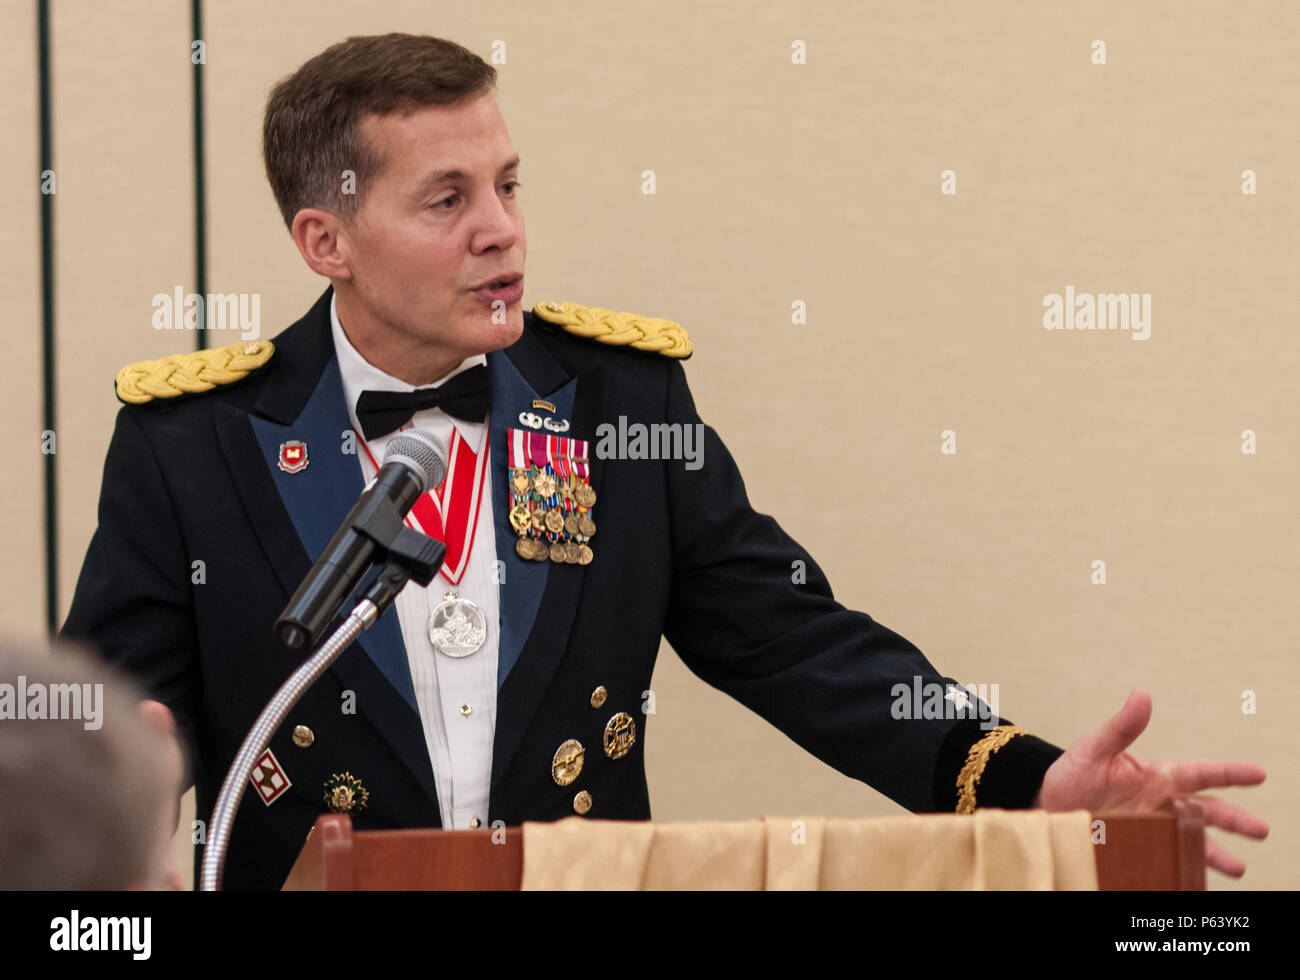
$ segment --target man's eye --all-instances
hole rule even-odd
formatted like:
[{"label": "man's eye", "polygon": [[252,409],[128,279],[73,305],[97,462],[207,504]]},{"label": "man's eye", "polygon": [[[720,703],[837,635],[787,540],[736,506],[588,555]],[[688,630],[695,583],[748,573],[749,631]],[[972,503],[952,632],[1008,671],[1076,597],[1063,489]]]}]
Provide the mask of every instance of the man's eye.
[{"label": "man's eye", "polygon": [[[436,210],[452,210],[460,198],[460,194],[454,194],[429,206]],[[519,181],[511,181],[502,186],[502,190],[507,192],[509,196],[513,196],[521,185]]]}]

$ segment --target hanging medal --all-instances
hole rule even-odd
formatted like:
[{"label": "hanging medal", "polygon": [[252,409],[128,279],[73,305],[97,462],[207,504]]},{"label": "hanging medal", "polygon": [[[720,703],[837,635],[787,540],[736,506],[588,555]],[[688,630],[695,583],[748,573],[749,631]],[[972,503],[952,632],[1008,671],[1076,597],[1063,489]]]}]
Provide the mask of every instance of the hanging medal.
[{"label": "hanging medal", "polygon": [[445,655],[456,658],[468,657],[482,647],[487,637],[486,619],[480,607],[468,599],[461,599],[454,590],[444,594],[444,601],[433,609],[429,622],[429,636],[434,648]]}]

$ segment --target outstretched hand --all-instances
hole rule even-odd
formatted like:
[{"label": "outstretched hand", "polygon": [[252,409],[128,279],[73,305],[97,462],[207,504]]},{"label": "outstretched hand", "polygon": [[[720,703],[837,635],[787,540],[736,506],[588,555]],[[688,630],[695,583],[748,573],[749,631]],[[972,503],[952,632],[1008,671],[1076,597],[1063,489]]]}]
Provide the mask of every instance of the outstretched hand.
[{"label": "outstretched hand", "polygon": [[[1094,731],[1076,740],[1047,771],[1034,805],[1053,811],[1075,810],[1144,812],[1154,810],[1171,797],[1189,798],[1203,808],[1207,825],[1263,840],[1270,830],[1263,819],[1213,796],[1193,795],[1212,787],[1256,785],[1264,781],[1266,772],[1258,765],[1241,762],[1185,761],[1143,761],[1124,751],[1146,730],[1153,709],[1149,692],[1135,688],[1120,711]],[[1244,875],[1245,862],[1205,836],[1206,865],[1233,877]]]}]

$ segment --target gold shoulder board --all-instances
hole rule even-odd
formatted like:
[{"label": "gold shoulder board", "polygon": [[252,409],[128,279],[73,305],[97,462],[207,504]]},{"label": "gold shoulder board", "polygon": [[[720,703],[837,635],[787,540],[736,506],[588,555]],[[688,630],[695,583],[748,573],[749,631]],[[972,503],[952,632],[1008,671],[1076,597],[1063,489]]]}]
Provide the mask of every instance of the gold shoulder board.
[{"label": "gold shoulder board", "polygon": [[240,381],[266,364],[274,352],[274,345],[268,341],[233,343],[219,348],[197,351],[183,355],[174,355],[157,360],[136,362],[123,368],[114,380],[118,400],[128,404],[142,404],[158,399],[165,399],[209,391],[219,386]]},{"label": "gold shoulder board", "polygon": [[573,334],[613,346],[629,346],[639,350],[658,353],[668,357],[684,359],[692,354],[692,346],[686,331],[677,323],[664,319],[640,316],[636,314],[584,306],[570,302],[541,302],[532,309],[536,316]]}]

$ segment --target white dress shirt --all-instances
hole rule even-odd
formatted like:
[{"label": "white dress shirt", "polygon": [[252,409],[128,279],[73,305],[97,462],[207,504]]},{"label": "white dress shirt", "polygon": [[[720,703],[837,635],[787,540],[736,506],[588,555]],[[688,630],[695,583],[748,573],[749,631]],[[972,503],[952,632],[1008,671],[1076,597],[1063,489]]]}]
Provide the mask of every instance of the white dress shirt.
[{"label": "white dress shirt", "polygon": [[[395,602],[426,742],[436,780],[442,824],[448,830],[487,825],[497,691],[500,601],[489,460],[485,460],[481,501],[466,570],[458,585],[451,585],[440,571],[427,589],[409,581]],[[464,658],[453,658],[435,650],[429,635],[429,616],[449,590],[479,605],[485,616],[488,634],[482,647]],[[349,417],[360,442],[363,438],[356,414],[356,401],[363,390],[408,392],[414,388],[369,364],[349,341],[340,323],[333,298],[330,310],[333,335]],[[416,427],[432,431],[451,452],[454,423],[463,440],[479,455],[483,452],[489,424],[454,419],[438,408],[419,410],[403,429]],[[372,457],[381,464],[391,434],[365,442]],[[484,354],[467,359],[434,384],[439,384],[469,368],[487,363]],[[369,481],[377,469],[363,451],[356,452],[364,481]]]}]

